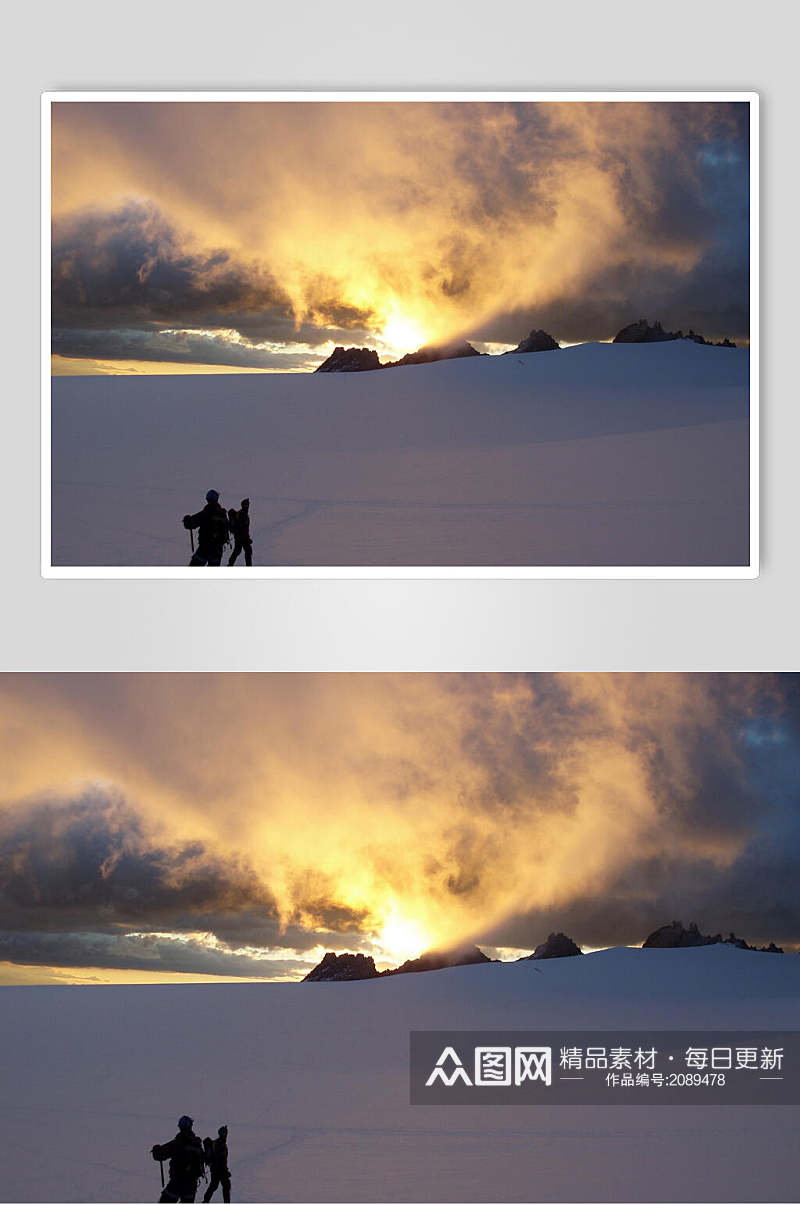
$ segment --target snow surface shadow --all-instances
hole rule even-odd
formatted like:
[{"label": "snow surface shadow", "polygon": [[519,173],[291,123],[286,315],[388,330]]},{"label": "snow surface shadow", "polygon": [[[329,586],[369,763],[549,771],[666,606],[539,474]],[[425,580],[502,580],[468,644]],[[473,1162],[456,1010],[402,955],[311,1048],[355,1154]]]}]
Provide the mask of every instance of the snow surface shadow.
[{"label": "snow surface shadow", "polygon": [[181,566],[188,562],[189,543],[179,517],[200,507],[206,488],[218,489],[229,507],[250,496],[255,564],[279,566],[458,566],[745,565],[749,560],[748,352],[665,343],[641,347],[595,345],[527,357],[486,357],[373,373],[265,377],[59,378],[53,382],[53,565]]}]

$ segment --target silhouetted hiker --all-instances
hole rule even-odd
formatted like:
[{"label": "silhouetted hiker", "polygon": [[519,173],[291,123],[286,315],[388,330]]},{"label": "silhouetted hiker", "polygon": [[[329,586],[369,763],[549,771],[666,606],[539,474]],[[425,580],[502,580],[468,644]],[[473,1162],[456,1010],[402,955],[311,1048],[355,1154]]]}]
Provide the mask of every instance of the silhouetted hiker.
[{"label": "silhouetted hiker", "polygon": [[217,1188],[221,1183],[223,1191],[223,1202],[230,1202],[230,1195],[231,1179],[228,1167],[227,1126],[221,1126],[218,1131],[218,1138],[212,1141],[209,1137],[205,1139],[203,1144],[206,1155],[206,1160],[210,1169],[210,1182],[203,1199],[205,1203],[209,1203]]},{"label": "silhouetted hiker", "polygon": [[219,503],[219,493],[212,489],[206,493],[206,506],[199,512],[193,515],[184,515],[182,524],[189,530],[198,528],[198,544],[189,563],[192,567],[208,565],[220,566],[224,545],[229,537],[227,512]]},{"label": "silhouetted hiker", "polygon": [[240,552],[244,550],[246,566],[252,566],[252,542],[250,534],[249,497],[241,500],[241,510],[230,509],[228,513],[229,527],[234,540],[234,547],[228,562],[229,567],[234,565]]},{"label": "silhouetted hiker", "polygon": [[159,1198],[159,1202],[195,1202],[198,1181],[204,1173],[204,1155],[201,1140],[192,1132],[193,1120],[185,1115],[178,1120],[178,1132],[175,1138],[166,1144],[153,1146],[152,1151],[153,1158],[160,1162],[169,1157],[169,1179]]}]

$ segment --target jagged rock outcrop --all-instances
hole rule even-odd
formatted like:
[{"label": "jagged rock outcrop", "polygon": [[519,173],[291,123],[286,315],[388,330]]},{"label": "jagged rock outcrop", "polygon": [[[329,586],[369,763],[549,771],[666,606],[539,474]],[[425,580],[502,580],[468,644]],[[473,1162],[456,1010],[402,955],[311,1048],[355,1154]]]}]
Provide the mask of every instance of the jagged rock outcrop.
[{"label": "jagged rock outcrop", "polygon": [[350,372],[374,370],[382,367],[376,351],[368,348],[344,348],[338,345],[328,358],[314,370],[318,372]]},{"label": "jagged rock outcrop", "polygon": [[700,344],[707,345],[707,342],[703,336],[696,333],[690,327],[690,329],[685,336],[680,329],[677,333],[677,338],[684,338]]},{"label": "jagged rock outcrop", "polygon": [[327,952],[319,964],[304,977],[304,982],[348,981],[370,979],[379,977],[379,973],[376,969],[373,958],[359,953],[349,953],[337,954],[333,952]]},{"label": "jagged rock outcrop", "polygon": [[562,932],[550,934],[545,942],[539,944],[528,958],[532,960],[567,957],[578,955],[582,955],[583,951],[575,942]]},{"label": "jagged rock outcrop", "polygon": [[415,959],[408,960],[395,969],[384,971],[383,975],[391,975],[420,972],[444,969],[450,967],[487,963],[492,961],[477,946],[468,946],[449,951],[430,951]]},{"label": "jagged rock outcrop", "polygon": [[683,948],[721,944],[730,944],[742,949],[763,952],[784,953],[783,949],[770,942],[768,946],[756,947],[750,946],[744,939],[736,937],[732,932],[725,939],[719,933],[713,936],[701,934],[696,923],[691,922],[686,929],[680,921],[673,921],[652,932],[642,944],[642,948]]},{"label": "jagged rock outcrop", "polygon": [[676,340],[679,336],[677,332],[666,332],[658,320],[652,326],[643,318],[621,329],[614,337],[613,343],[645,343]]},{"label": "jagged rock outcrop", "polygon": [[702,335],[698,334],[691,329],[686,334],[681,330],[673,332],[665,331],[658,320],[651,326],[646,319],[642,318],[620,330],[613,339],[613,343],[645,343],[671,341],[686,339],[703,345],[735,348],[736,344],[726,338],[715,344],[706,340]]},{"label": "jagged rock outcrop", "polygon": [[503,354],[516,354],[520,353],[525,354],[551,350],[556,350],[560,349],[560,344],[549,334],[542,330],[532,330],[527,337],[520,342],[513,352],[508,352]]},{"label": "jagged rock outcrop", "polygon": [[690,329],[688,333],[684,334],[680,329],[677,333],[677,338],[687,339],[703,345],[721,347],[735,348],[736,344],[728,339],[727,337],[717,343],[707,340],[701,335]]},{"label": "jagged rock outcrop", "polygon": [[711,944],[710,939],[700,933],[697,925],[693,921],[686,930],[680,921],[674,921],[666,925],[662,926],[649,935],[642,944],[642,948],[677,948],[701,946]]},{"label": "jagged rock outcrop", "polygon": [[749,944],[746,940],[737,937],[731,932],[727,938],[722,937],[718,934],[711,938],[709,944],[731,944],[741,949],[761,952],[784,953],[783,949],[777,946],[772,941],[766,946],[756,947]]},{"label": "jagged rock outcrop", "polygon": [[472,345],[465,341],[460,343],[440,346],[432,345],[424,347],[413,353],[408,353],[399,360],[383,365],[388,368],[392,367],[435,362],[451,359],[477,356],[482,355]]}]

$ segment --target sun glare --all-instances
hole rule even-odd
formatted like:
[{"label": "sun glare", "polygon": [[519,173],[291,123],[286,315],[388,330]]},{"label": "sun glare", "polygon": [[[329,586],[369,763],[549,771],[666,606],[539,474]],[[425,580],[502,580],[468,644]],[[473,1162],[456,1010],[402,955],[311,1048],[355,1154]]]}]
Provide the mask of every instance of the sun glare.
[{"label": "sun glare", "polygon": [[406,353],[416,351],[425,344],[425,335],[420,325],[416,322],[401,314],[395,314],[386,321],[381,334],[381,338],[388,348],[399,357]]},{"label": "sun glare", "polygon": [[388,959],[399,963],[422,954],[430,947],[430,941],[422,926],[395,913],[385,923],[380,935],[379,942]]}]

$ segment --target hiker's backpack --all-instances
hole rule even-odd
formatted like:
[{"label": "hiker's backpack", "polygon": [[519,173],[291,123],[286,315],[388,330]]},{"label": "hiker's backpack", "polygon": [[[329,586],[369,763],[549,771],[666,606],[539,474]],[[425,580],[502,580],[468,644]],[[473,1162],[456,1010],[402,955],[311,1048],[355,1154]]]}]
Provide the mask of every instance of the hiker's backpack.
[{"label": "hiker's backpack", "polygon": [[212,1139],[207,1136],[203,1141],[203,1146],[205,1161],[209,1166],[212,1164],[214,1157],[214,1148]]},{"label": "hiker's backpack", "polygon": [[196,1141],[186,1145],[181,1156],[182,1169],[187,1178],[197,1179],[204,1175],[205,1169],[205,1163],[204,1150],[198,1138]]},{"label": "hiker's backpack", "polygon": [[224,509],[220,509],[208,515],[207,524],[208,537],[211,544],[217,544],[221,545],[227,542],[229,538],[229,531],[227,514]]}]

